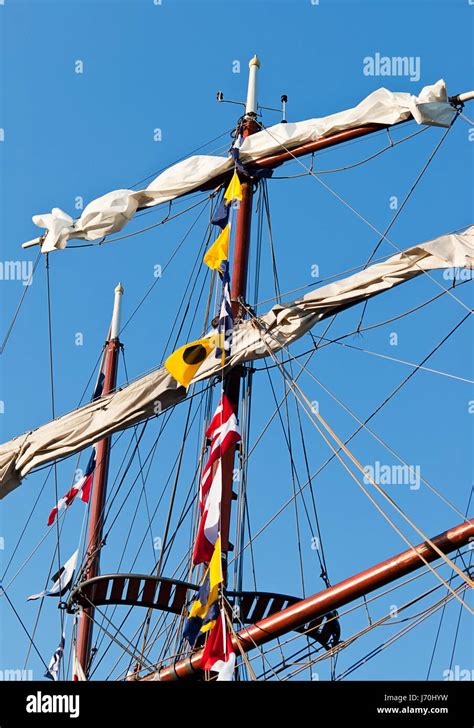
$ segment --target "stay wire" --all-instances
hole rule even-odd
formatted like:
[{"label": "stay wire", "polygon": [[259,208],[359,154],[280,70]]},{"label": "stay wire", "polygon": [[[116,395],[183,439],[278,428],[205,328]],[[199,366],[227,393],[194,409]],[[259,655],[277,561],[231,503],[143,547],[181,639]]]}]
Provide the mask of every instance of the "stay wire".
[{"label": "stay wire", "polygon": [[[52,419],[55,420],[55,396],[54,373],[53,340],[51,300],[51,285],[50,276],[49,253],[46,253],[45,260],[47,299],[48,342],[51,403]],[[56,529],[58,568],[58,574],[60,574],[62,566],[61,561],[59,523],[57,519],[55,525]],[[53,467],[55,498],[57,504],[59,500],[57,469],[56,462]],[[63,610],[59,610],[60,634],[60,640],[64,632],[64,614]]]},{"label": "stay wire", "polygon": [[[314,173],[318,175],[336,173],[351,170],[369,162],[386,152],[394,148],[400,144],[413,138],[430,130],[431,127],[427,126],[415,132],[394,142],[391,139],[389,134],[390,143],[373,154],[353,164],[337,168],[322,170],[317,169]],[[309,175],[309,172],[288,176],[278,176],[272,175],[272,180],[279,179],[291,179],[305,177]],[[366,141],[361,139],[357,141]]]},{"label": "stay wire", "polygon": [[[295,396],[302,399],[307,405],[304,410],[334,454],[350,475],[377,509],[411,549],[415,548],[410,541],[360,481],[356,477],[335,447],[317,424],[313,417],[317,418],[327,432],[335,441],[351,461],[367,478],[375,489],[418,534],[456,571],[470,586],[471,580],[463,574],[447,555],[440,550],[433,541],[422,532],[395,502],[379,485],[371,476],[367,475],[363,467],[318,412],[311,409],[311,404],[298,385],[294,381],[291,388]],[[419,553],[420,558],[430,567],[433,573],[438,576],[427,560]],[[286,379],[291,379],[282,366],[281,370]],[[462,602],[468,611],[472,611],[466,603]]]},{"label": "stay wire", "polygon": [[[317,534],[318,544],[316,551],[317,557],[319,561],[321,570],[321,577],[327,586],[330,585],[322,535],[319,520],[313,486],[310,475],[309,463],[301,419],[301,415],[299,407],[299,403],[296,402],[296,408],[299,426],[300,437],[307,475],[310,483],[309,487]],[[268,187],[266,180],[263,189],[264,203],[268,228],[272,265],[274,273],[275,285],[278,303],[281,299],[281,292],[276,265],[276,255],[274,245],[273,232],[271,220]],[[312,532],[312,526],[301,485],[298,478],[298,486],[310,529]],[[287,411],[287,397],[284,397],[285,407]],[[291,368],[291,374],[293,378],[293,371]],[[325,332],[326,333],[329,327],[328,325]]]},{"label": "stay wire", "polygon": [[229,135],[233,130],[233,128],[227,130],[210,140],[200,145],[181,157],[179,157],[172,163],[156,170],[145,177],[130,185],[130,190],[140,185],[164,171],[195,154],[205,148],[224,137]]},{"label": "stay wire", "polygon": [[[403,250],[385,235],[338,193],[319,177],[306,167],[306,165],[300,160],[286,147],[282,144],[273,136],[269,130],[262,126],[262,127],[271,137],[305,169],[309,172],[314,179],[337,199],[346,207],[358,217],[361,221],[385,240],[402,256],[412,260],[410,254]],[[420,265],[417,261],[413,261],[415,266],[437,286],[447,292],[449,296],[455,300],[462,307],[466,309],[471,313],[471,310],[456,296],[449,290],[442,285],[439,281]]]},{"label": "stay wire", "polygon": [[26,297],[27,293],[33,282],[32,278],[35,272],[41,257],[41,249],[38,253],[33,266],[32,274],[30,278],[24,287],[24,291],[20,297],[19,301],[4,337],[2,342],[0,346],[0,355],[2,355],[9,339],[19,314],[24,301]]},{"label": "stay wire", "polygon": [[47,671],[48,666],[42,656],[38,649],[34,640],[34,636],[30,635],[28,630],[8,595],[0,585],[0,591],[2,592],[11,608],[28,638],[31,645],[40,659]]},{"label": "stay wire", "polygon": [[[321,468],[316,472],[319,473],[323,467],[329,463],[333,458],[333,457],[337,457],[343,463],[345,468],[348,469],[346,464],[341,459],[339,454],[341,449],[343,449],[347,444],[367,423],[380,410],[400,389],[403,385],[413,375],[413,371],[382,403],[377,409],[373,411],[369,418],[355,431],[352,434],[343,444],[341,440],[339,451],[334,449],[333,455],[321,466]],[[431,356],[433,352],[439,348],[460,326],[467,319],[467,315],[451,330],[435,348],[425,359],[424,361]],[[292,388],[293,393],[295,388],[301,391],[295,381],[293,381]],[[432,542],[419,530],[420,535],[431,544]],[[452,563],[449,558],[444,555],[443,557],[448,564],[449,562],[452,566]],[[303,408],[310,418],[312,422],[313,420],[312,416],[309,411]],[[277,361],[278,361],[271,350],[269,348],[270,355]],[[277,515],[288,505],[288,501],[280,510]],[[261,323],[256,319],[257,326],[261,327]],[[285,371],[283,366],[279,362],[280,369]],[[322,417],[317,413],[313,413],[319,418]],[[385,494],[386,498],[387,498],[391,501],[390,497]],[[265,528],[270,524],[268,523],[262,528]],[[376,485],[376,490],[380,487]],[[351,473],[350,468],[347,472]],[[268,331],[266,333],[271,336]],[[355,477],[353,473],[351,477]],[[438,550],[435,546],[435,550],[438,551]],[[338,439],[336,435],[336,442]],[[360,484],[363,489],[363,487],[359,482],[359,486]],[[262,529],[258,532],[261,533]],[[323,436],[325,440],[325,436],[323,435]],[[414,528],[417,530],[417,527]]]},{"label": "stay wire", "polygon": [[[423,167],[412,184],[408,192],[381,236],[379,240],[373,249],[364,266],[364,271],[372,260],[390,230],[393,226],[414,192],[419,183],[451,130],[459,114],[455,114],[449,126],[438,141]],[[363,305],[358,327],[358,330],[362,325],[368,303],[367,299]]]},{"label": "stay wire", "polygon": [[[426,681],[430,680],[431,671],[437,647],[444,618],[445,613],[446,603],[445,603],[441,612],[440,618],[433,646],[429,663],[426,677]],[[469,512],[472,496],[474,491],[474,487],[471,486],[470,494],[468,500],[465,512],[465,517],[467,518]],[[450,572],[452,577],[454,575],[453,571]]]}]

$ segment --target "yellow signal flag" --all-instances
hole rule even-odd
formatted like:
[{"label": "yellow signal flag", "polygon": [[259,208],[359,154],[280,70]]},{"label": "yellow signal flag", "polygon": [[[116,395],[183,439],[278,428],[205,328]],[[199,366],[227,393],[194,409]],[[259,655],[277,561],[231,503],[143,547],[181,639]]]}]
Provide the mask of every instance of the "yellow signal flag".
[{"label": "yellow signal flag", "polygon": [[224,196],[226,203],[229,203],[233,200],[242,200],[242,190],[240,180],[236,172],[234,172],[233,176],[229,184]]},{"label": "yellow signal flag", "polygon": [[[188,618],[197,617],[204,620],[213,604],[217,602],[219,595],[219,587],[223,580],[222,565],[221,542],[219,536],[215,544],[213,555],[204,576],[203,585],[207,585],[206,591],[208,592],[206,602],[202,603],[198,597],[193,603],[189,612]],[[210,620],[202,625],[200,632],[208,632],[213,626],[216,620]]]},{"label": "yellow signal flag", "polygon": [[[206,606],[206,617],[209,613],[213,604],[216,604],[219,596],[219,586],[223,581],[222,564],[221,545],[220,534],[214,546],[214,551],[209,564],[209,594]],[[205,633],[211,630],[215,623],[215,619],[213,620],[208,617],[208,621],[204,621],[200,631]]]},{"label": "yellow signal flag", "polygon": [[211,352],[215,347],[215,343],[212,338],[205,338],[184,345],[169,356],[165,363],[165,367],[170,374],[183,386],[187,388],[203,363]]},{"label": "yellow signal flag", "polygon": [[214,546],[214,549],[209,566],[210,572],[210,591],[212,592],[216,590],[223,580],[222,566],[221,545],[221,537],[219,535]]},{"label": "yellow signal flag", "polygon": [[215,241],[207,251],[204,256],[203,261],[211,270],[219,270],[221,265],[224,260],[228,260],[229,250],[230,226],[229,223],[221,232]]}]

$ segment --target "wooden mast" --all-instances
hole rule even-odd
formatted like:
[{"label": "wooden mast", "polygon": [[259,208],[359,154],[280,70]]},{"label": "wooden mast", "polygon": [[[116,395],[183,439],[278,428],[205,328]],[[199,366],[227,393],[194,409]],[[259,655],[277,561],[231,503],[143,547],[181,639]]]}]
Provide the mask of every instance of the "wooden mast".
[{"label": "wooden mast", "polygon": [[[86,567],[83,576],[84,580],[92,578],[99,574],[100,554],[103,531],[103,521],[108,475],[111,437],[106,437],[98,443],[96,449],[96,466],[92,494],[90,513],[87,550],[85,560]],[[115,289],[114,305],[109,337],[106,343],[102,396],[106,396],[115,389],[116,384],[120,344],[119,336],[121,299],[123,294],[123,288],[120,283]],[[90,659],[92,632],[94,613],[94,606],[83,610],[79,623],[77,643],[77,658],[86,676],[88,671]]]},{"label": "wooden mast", "polygon": [[[246,293],[250,244],[253,189],[252,179],[241,179],[242,197],[237,211],[234,254],[232,272],[231,294],[232,306],[234,318],[238,318],[241,314],[239,301],[245,299]],[[236,446],[232,446],[225,454],[222,459],[221,530],[221,546],[223,555],[226,562],[228,551],[233,548],[229,540],[231,505],[233,497],[233,477]],[[243,139],[259,130],[256,120],[257,110],[257,76],[260,66],[260,62],[256,55],[249,62],[249,75],[246,110],[242,123],[241,131]],[[241,367],[236,367],[224,378],[224,388],[235,413],[238,416],[240,387],[240,382],[245,370]]]},{"label": "wooden mast", "polygon": [[[242,198],[237,211],[234,255],[232,271],[231,300],[234,318],[239,317],[240,309],[239,300],[245,298],[247,281],[252,209],[253,189],[251,180],[241,180]],[[222,483],[220,529],[224,579],[227,581],[227,554],[233,547],[229,540],[232,501],[234,497],[233,488],[233,477],[236,446],[232,445],[222,457]],[[249,61],[249,74],[246,109],[241,128],[243,139],[259,130],[256,120],[257,100],[257,73],[261,63],[256,55]],[[224,389],[237,417],[239,406],[240,382],[244,369],[236,366],[224,379]],[[140,656],[134,668],[134,673],[140,670],[145,649],[152,611],[149,610],[146,619]]]}]

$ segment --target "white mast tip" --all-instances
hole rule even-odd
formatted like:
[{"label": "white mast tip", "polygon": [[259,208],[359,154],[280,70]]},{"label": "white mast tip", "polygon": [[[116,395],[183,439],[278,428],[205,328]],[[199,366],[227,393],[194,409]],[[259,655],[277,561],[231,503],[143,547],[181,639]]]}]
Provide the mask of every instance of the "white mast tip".
[{"label": "white mast tip", "polygon": [[260,68],[261,67],[261,63],[259,59],[256,54],[255,54],[253,58],[252,58],[249,63],[249,68],[250,68],[254,65],[258,67],[256,68]]},{"label": "white mast tip", "polygon": [[114,304],[111,324],[110,331],[110,340],[118,339],[120,330],[120,324],[121,302],[122,295],[124,291],[121,281],[115,288]]}]

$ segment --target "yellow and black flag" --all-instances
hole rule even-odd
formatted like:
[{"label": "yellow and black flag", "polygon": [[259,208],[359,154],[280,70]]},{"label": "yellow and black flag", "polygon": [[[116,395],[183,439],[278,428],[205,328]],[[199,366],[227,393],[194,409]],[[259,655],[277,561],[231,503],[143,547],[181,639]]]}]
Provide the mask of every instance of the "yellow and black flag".
[{"label": "yellow and black flag", "polygon": [[184,345],[169,356],[165,363],[165,367],[170,374],[183,386],[187,388],[195,375],[208,356],[215,347],[215,341],[211,338],[205,338]]}]

